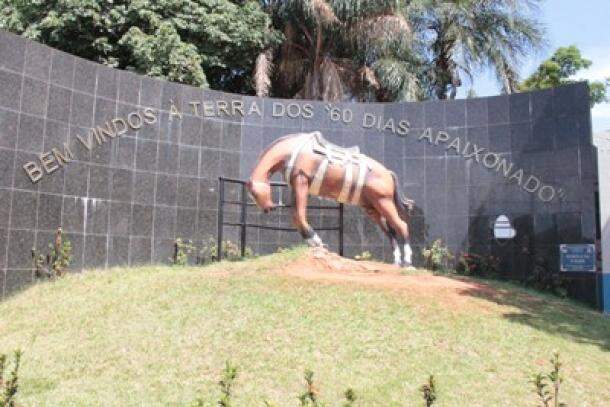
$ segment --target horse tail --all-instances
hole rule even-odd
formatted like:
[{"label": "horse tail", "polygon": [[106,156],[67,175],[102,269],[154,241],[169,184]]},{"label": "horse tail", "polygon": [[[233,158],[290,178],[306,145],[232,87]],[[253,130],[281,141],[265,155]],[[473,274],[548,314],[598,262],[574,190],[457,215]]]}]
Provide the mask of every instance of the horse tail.
[{"label": "horse tail", "polygon": [[390,171],[394,182],[394,201],[397,208],[402,217],[405,218],[409,216],[410,212],[413,208],[414,204],[414,201],[406,198],[402,192],[400,185],[398,181],[397,176],[393,171]]}]

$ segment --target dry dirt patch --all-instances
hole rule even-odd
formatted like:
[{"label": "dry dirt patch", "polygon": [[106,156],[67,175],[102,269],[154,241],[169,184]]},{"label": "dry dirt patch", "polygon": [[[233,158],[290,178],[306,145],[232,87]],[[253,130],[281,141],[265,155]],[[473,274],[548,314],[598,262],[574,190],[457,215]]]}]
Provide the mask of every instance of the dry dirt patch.
[{"label": "dry dirt patch", "polygon": [[[455,311],[470,311],[474,308],[484,311],[498,311],[497,307],[504,302],[506,296],[516,294],[497,289],[486,284],[459,277],[455,278],[428,274],[409,274],[405,270],[391,264],[369,261],[357,261],[341,257],[325,249],[310,249],[305,254],[294,261],[280,267],[278,272],[307,280],[333,284],[356,284],[360,286],[389,290],[413,298],[418,298],[422,300],[436,302]],[[521,300],[538,302],[542,300],[520,293]]]}]

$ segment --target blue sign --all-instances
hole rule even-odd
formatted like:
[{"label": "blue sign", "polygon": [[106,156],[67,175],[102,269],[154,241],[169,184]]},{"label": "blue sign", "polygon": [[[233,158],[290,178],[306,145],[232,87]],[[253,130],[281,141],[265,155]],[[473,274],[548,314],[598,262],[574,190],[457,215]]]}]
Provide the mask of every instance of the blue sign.
[{"label": "blue sign", "polygon": [[565,272],[596,272],[596,252],[594,244],[560,244],[560,271]]}]

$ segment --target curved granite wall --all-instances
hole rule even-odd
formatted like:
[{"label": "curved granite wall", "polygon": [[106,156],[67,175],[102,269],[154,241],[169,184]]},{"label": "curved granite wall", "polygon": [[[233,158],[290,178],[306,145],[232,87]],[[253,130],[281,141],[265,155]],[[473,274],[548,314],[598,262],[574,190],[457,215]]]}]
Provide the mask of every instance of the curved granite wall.
[{"label": "curved granite wall", "polygon": [[[199,245],[216,235],[218,175],[246,179],[261,149],[278,137],[293,132],[319,130],[330,140],[346,146],[357,145],[367,154],[386,164],[398,174],[405,192],[416,201],[416,209],[410,224],[416,253],[425,243],[441,237],[454,252],[470,251],[500,256],[503,272],[520,278],[530,273],[535,254],[554,268],[558,267],[558,243],[594,242],[595,236],[596,153],[592,146],[587,89],[582,84],[541,92],[445,102],[394,104],[326,104],[318,102],[266,99],[203,90],[148,78],[98,65],[4,32],[0,34],[0,285],[4,296],[32,280],[30,248],[44,248],[52,239],[54,230],[61,225],[74,247],[74,269],[167,261],[171,255],[173,238],[193,239]],[[346,256],[369,250],[380,257],[389,258],[391,250],[378,229],[356,208],[348,208],[345,217],[345,242]],[[301,240],[296,233],[250,230],[247,243],[262,254]],[[515,240],[500,245],[494,240],[490,226],[500,213],[509,216],[517,233]],[[590,277],[574,279],[573,294],[582,298],[594,298]],[[252,214],[253,219],[278,225],[290,225],[290,214],[281,212],[266,216]],[[312,212],[312,224],[332,226],[338,221],[333,213]],[[331,247],[337,247],[336,233],[321,233]],[[224,235],[236,240],[238,231],[227,228]],[[233,189],[229,195],[239,199],[239,190]],[[233,217],[237,208],[228,208]]]}]

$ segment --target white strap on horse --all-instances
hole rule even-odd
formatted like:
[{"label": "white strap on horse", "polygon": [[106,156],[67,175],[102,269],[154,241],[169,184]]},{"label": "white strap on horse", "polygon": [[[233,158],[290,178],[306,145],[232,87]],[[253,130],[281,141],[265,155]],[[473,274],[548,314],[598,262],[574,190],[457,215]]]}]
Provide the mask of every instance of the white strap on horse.
[{"label": "white strap on horse", "polygon": [[[312,152],[320,154],[323,158],[317,169],[308,191],[313,195],[319,195],[321,187],[325,178],[328,168],[331,163],[342,166],[345,170],[342,188],[336,201],[358,205],[369,167],[366,161],[366,157],[359,153],[358,147],[346,148],[337,146],[325,140],[320,132],[314,132],[307,135],[295,148],[292,152],[285,169],[284,178],[289,184],[294,167],[300,154],[306,146],[312,145]],[[358,173],[353,194],[350,200],[350,194],[354,181],[354,165],[358,165]]]},{"label": "white strap on horse", "polygon": [[343,184],[341,191],[336,201],[343,203],[348,202],[350,191],[352,185],[353,177],[353,165],[349,161],[345,167],[345,172]]},{"label": "white strap on horse", "polygon": [[284,178],[286,183],[290,183],[291,176],[297,159],[303,149],[306,145],[312,141],[311,134],[310,137],[306,137],[293,151],[290,158],[288,163],[285,169]]},{"label": "white strap on horse", "polygon": [[329,159],[324,159],[321,164],[320,164],[309,189],[310,193],[313,195],[319,195],[320,189],[326,173],[329,163]]},{"label": "white strap on horse", "polygon": [[360,197],[364,184],[368,168],[366,164],[361,161],[359,163],[359,170],[356,188],[353,194],[351,201],[352,205],[356,205],[359,203]]}]

